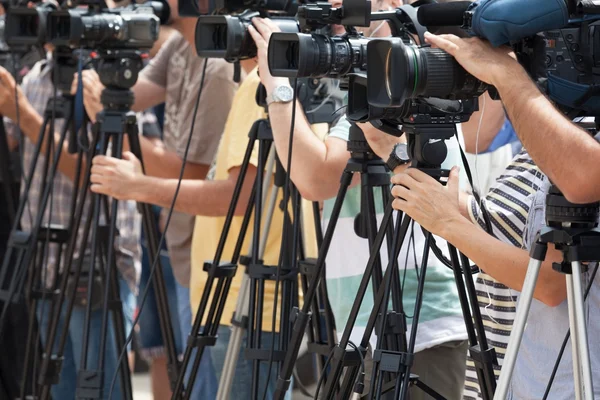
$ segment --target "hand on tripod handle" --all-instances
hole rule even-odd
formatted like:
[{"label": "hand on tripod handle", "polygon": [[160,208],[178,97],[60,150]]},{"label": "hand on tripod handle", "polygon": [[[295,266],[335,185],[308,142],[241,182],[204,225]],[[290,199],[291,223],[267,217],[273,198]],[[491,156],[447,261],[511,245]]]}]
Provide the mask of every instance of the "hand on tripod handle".
[{"label": "hand on tripod handle", "polygon": [[465,219],[460,211],[459,180],[459,167],[455,166],[451,171],[447,182],[445,186],[425,173],[415,168],[410,168],[405,171],[392,177],[391,182],[395,185],[392,189],[392,195],[396,198],[393,202],[393,208],[402,211],[407,214],[425,229],[434,234],[445,238],[448,231],[455,228],[454,223]]},{"label": "hand on tripod handle", "polygon": [[142,171],[141,163],[132,152],[123,152],[123,159],[100,155],[93,158],[91,173],[91,186],[90,190],[95,193],[106,195],[121,200],[136,200],[136,188],[141,182],[145,176]]},{"label": "hand on tripod handle", "polygon": [[[19,114],[26,110],[24,109],[29,109],[30,105],[27,99],[24,95],[11,74],[7,70],[0,66],[0,114],[5,116],[16,122],[17,118],[16,96],[18,98],[19,104]],[[19,91],[15,97],[15,90]]]},{"label": "hand on tripod handle", "polygon": [[[89,117],[91,122],[95,122],[97,114],[104,108],[100,100],[104,86],[100,81],[99,77],[96,71],[92,70],[83,70],[81,74],[82,75],[83,89],[83,101],[85,109]],[[71,94],[75,95],[76,94],[79,77],[79,73],[75,73],[71,89]]]}]

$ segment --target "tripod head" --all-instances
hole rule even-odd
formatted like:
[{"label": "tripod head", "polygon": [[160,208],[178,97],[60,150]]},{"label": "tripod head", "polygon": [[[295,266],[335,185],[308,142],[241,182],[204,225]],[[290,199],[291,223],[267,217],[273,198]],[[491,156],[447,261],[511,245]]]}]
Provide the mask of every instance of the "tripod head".
[{"label": "tripod head", "polygon": [[575,204],[568,201],[557,186],[552,184],[546,197],[546,223],[549,227],[558,228],[569,228],[592,229],[598,227],[598,219],[600,215],[600,202],[585,204]]},{"label": "tripod head", "polygon": [[142,53],[135,50],[104,50],[99,53],[99,58],[96,67],[100,80],[105,87],[101,96],[101,101],[105,110],[120,111],[125,112],[129,111],[134,102],[134,97],[131,89],[137,81],[139,74],[143,67]]}]

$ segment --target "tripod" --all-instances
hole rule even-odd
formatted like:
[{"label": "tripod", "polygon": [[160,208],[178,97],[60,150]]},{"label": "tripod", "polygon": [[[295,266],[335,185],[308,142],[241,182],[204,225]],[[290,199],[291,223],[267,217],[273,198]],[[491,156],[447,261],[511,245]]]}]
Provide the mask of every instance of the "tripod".
[{"label": "tripod", "polygon": [[546,256],[548,244],[554,244],[563,256],[563,262],[552,265],[555,271],[565,274],[566,282],[570,332],[572,345],[573,373],[576,399],[594,399],[594,392],[585,318],[583,286],[581,275],[588,269],[581,262],[600,260],[600,230],[598,226],[598,218],[600,210],[600,203],[578,205],[568,202],[558,188],[552,184],[546,198],[546,227],[541,229],[530,252],[530,260],[517,309],[512,331],[494,399],[506,399],[530,308],[540,269]]},{"label": "tripod", "polygon": [[[246,358],[253,360],[252,396],[257,399],[259,387],[259,367],[261,362],[270,361],[270,352],[261,346],[265,282],[277,276],[276,267],[264,265],[263,256],[277,197],[276,187],[283,185],[284,177],[276,172],[276,183],[271,191],[267,214],[263,217],[263,205],[268,196],[275,157],[271,147],[273,139],[270,124],[266,118],[254,122],[249,133],[249,140],[215,255],[213,260],[204,264],[204,269],[209,274],[186,349],[182,368],[185,372],[190,361],[194,358],[188,382],[194,381],[204,349],[215,344],[219,327],[229,290],[236,273],[238,262],[247,267],[240,290],[236,311],[232,320],[233,330],[217,398],[228,398],[244,330],[249,330]],[[283,281],[283,296],[280,323],[278,351],[273,353],[274,362],[282,359],[289,334],[289,321],[292,305],[285,302],[297,295],[297,283],[296,250],[292,250],[280,255],[283,259],[279,278]],[[240,229],[230,263],[221,261],[243,185],[246,178],[251,156],[258,141],[257,173]],[[299,242],[300,215],[299,196],[293,189],[293,236],[285,235],[284,239],[294,249]],[[325,102],[319,112],[311,116],[313,121],[328,121],[336,108],[333,104]],[[249,257],[241,256],[244,239],[252,217],[254,226]],[[184,376],[180,376],[180,382],[173,395],[173,399],[189,398],[191,388],[183,389]],[[256,98],[257,104],[266,108],[264,88],[259,84]],[[311,89],[311,81],[299,84]],[[287,203],[280,206],[287,216]],[[326,306],[322,313],[331,315]],[[306,105],[312,99],[308,95]],[[194,346],[197,352],[192,356]],[[314,93],[310,90],[302,93]]]},{"label": "tripod", "polygon": [[[393,303],[394,310],[388,313],[387,308],[391,290],[398,285],[397,259],[411,222],[409,216],[399,217],[393,232],[389,262],[382,284],[376,291],[375,303],[358,350],[350,351],[346,350],[360,307],[376,265],[380,249],[386,234],[390,240],[389,230],[393,223],[391,201],[386,206],[381,226],[371,247],[370,257],[340,343],[333,352],[329,379],[325,388],[324,398],[330,399],[335,397],[337,383],[341,377],[348,359],[357,357],[358,353],[366,354],[370,338],[378,320],[379,324],[377,344],[373,357],[374,369],[370,395],[380,399],[381,394],[395,388],[394,398],[405,397],[411,382],[436,398],[443,398],[420,381],[417,376],[409,374],[413,362],[417,328],[431,240],[431,235],[425,232],[425,244],[411,329],[410,340],[405,340],[406,325],[404,310]],[[478,307],[473,307],[475,326],[473,324],[467,296],[467,291],[472,304],[477,305],[477,300],[468,261],[464,256],[459,257],[454,248],[449,246],[452,264],[471,349],[471,356],[475,359],[479,378],[485,393],[493,393],[494,385],[493,365],[495,361],[495,350],[488,348],[483,326]],[[403,131],[407,133],[408,147],[414,166],[440,180],[449,172],[439,169],[446,156],[446,148],[444,141],[455,135],[455,125],[451,123],[441,123],[436,125],[403,123]],[[361,366],[356,364],[347,366],[337,398],[344,399],[350,398],[352,392],[363,393],[362,375],[354,388]],[[338,218],[341,208],[341,200],[345,194],[342,186],[336,200],[319,259],[325,257],[332,227],[331,221]],[[396,374],[396,379],[383,384],[384,377],[389,377]],[[284,385],[286,376],[281,375],[279,383]],[[465,290],[461,269],[467,284]],[[294,355],[290,353],[288,357],[293,360]],[[295,336],[293,346],[297,344]],[[280,392],[276,398],[281,399]]]}]

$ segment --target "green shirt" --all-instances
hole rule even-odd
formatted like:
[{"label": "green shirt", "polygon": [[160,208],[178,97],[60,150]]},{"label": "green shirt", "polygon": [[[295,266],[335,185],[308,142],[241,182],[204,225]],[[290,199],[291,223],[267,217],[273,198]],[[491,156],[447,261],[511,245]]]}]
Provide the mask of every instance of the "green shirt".
[{"label": "green shirt", "polygon": [[[357,236],[354,230],[354,220],[360,209],[360,185],[356,185],[347,192],[326,261],[327,269],[327,286],[336,321],[337,331],[342,333],[357,293],[369,256],[369,249],[367,240]],[[430,251],[415,352],[451,341],[467,339],[465,328],[452,271],[444,265]],[[418,279],[415,264],[420,268],[425,239],[420,227],[414,223],[414,248],[406,239],[399,257],[400,277],[403,284],[403,303],[407,317],[413,316]],[[357,344],[362,336],[374,302],[371,286],[364,298],[359,316],[352,333],[352,339]],[[348,141],[350,123],[343,117],[338,124],[330,130],[329,136]],[[460,159],[457,140],[453,139],[447,142],[449,155],[443,167],[448,168],[459,163]],[[377,188],[375,195],[377,218],[379,224],[383,216],[384,207],[382,202],[381,193]],[[325,201],[323,215],[325,227],[330,219],[335,198]],[[387,267],[387,245],[383,243],[381,257],[383,268]],[[447,253],[447,244],[441,238],[435,237],[439,248]],[[407,318],[409,333],[412,318]],[[375,345],[376,338],[374,334],[370,341]]]}]

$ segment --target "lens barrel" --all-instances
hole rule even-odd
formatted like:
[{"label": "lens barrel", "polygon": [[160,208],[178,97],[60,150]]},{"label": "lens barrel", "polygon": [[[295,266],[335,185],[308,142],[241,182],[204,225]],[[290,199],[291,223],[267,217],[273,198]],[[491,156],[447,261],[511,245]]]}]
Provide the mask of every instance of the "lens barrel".
[{"label": "lens barrel", "polygon": [[7,44],[11,47],[18,46],[28,46],[43,45],[46,41],[46,15],[50,12],[50,8],[46,6],[39,6],[41,7],[31,8],[19,7],[9,8],[6,14],[6,30],[5,32]]},{"label": "lens barrel", "polygon": [[288,77],[292,78],[299,77],[306,77],[319,78],[323,77],[338,78],[345,76],[355,68],[366,68],[366,45],[368,40],[364,38],[350,38],[338,36],[329,36],[318,34],[306,34],[296,33],[292,34],[280,33],[273,33],[269,42],[268,57],[269,68],[272,76]]},{"label": "lens barrel", "polygon": [[368,96],[370,104],[380,107],[396,107],[402,105],[406,100],[421,97],[428,97],[457,100],[477,97],[485,92],[488,86],[465,71],[452,56],[441,50],[428,47],[420,47],[410,44],[406,44],[401,38],[371,40],[368,45],[369,59],[367,65],[367,74],[369,79]]}]

